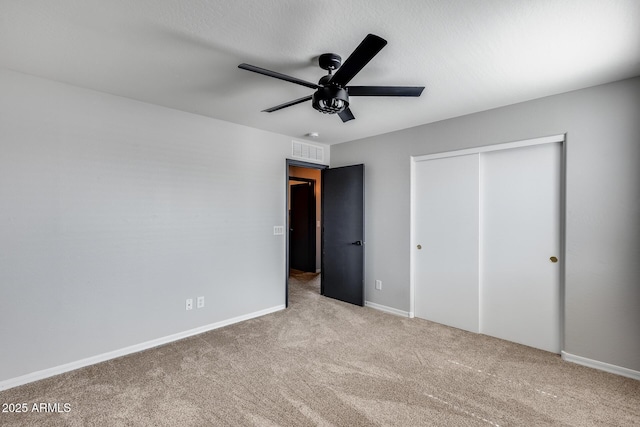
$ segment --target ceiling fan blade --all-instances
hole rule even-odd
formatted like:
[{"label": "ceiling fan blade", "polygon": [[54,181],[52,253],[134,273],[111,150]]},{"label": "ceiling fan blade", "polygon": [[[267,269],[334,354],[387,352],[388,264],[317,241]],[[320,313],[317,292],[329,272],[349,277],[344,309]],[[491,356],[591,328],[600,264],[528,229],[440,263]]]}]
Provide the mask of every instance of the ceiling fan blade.
[{"label": "ceiling fan blade", "polygon": [[276,106],[261,111],[270,113],[285,108],[304,102],[312,99],[312,95],[308,96],[291,101]]},{"label": "ceiling fan blade", "polygon": [[387,86],[349,86],[347,88],[349,96],[383,96],[406,97],[419,97],[424,89],[424,87]]},{"label": "ceiling fan blade", "polygon": [[350,108],[347,108],[342,111],[338,113],[338,116],[343,120],[341,121],[346,122],[355,119],[355,117],[351,111]]},{"label": "ceiling fan blade", "polygon": [[314,89],[318,89],[319,85],[309,82],[300,79],[276,72],[255,66],[246,63],[242,63],[237,67],[239,68],[261,74],[293,83],[304,86]]},{"label": "ceiling fan blade", "polygon": [[332,77],[331,82],[343,87],[387,44],[387,41],[378,36],[369,33],[365,38],[336,72]]}]

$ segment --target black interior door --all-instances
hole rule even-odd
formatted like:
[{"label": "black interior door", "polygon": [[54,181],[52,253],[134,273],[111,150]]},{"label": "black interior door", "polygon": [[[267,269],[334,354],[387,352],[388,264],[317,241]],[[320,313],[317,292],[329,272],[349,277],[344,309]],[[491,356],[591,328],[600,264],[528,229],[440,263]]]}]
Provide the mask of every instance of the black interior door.
[{"label": "black interior door", "polygon": [[364,164],[322,170],[322,264],[321,293],[326,296],[361,306],[364,306]]},{"label": "black interior door", "polygon": [[304,182],[306,183],[292,185],[290,188],[290,216],[289,220],[290,228],[290,247],[289,251],[290,257],[290,268],[307,272],[315,272],[316,268],[315,261],[316,255],[315,244],[316,246],[315,231],[315,190],[312,182]]}]

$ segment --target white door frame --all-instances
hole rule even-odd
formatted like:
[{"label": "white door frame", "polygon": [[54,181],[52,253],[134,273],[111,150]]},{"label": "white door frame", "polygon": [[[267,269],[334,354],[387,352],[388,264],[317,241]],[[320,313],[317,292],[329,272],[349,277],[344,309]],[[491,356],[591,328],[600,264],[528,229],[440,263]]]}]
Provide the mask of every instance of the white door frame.
[{"label": "white door frame", "polygon": [[415,314],[415,248],[418,243],[415,236],[415,227],[416,223],[415,212],[415,191],[416,187],[415,174],[416,162],[473,154],[509,149],[559,142],[562,146],[561,173],[561,184],[560,192],[561,196],[560,207],[560,256],[563,261],[560,266],[560,334],[561,348],[564,348],[564,329],[565,261],[565,240],[566,232],[565,221],[566,199],[565,195],[566,181],[566,137],[564,133],[556,135],[478,147],[424,155],[411,156],[410,161],[411,186],[410,205],[410,299],[410,308],[409,317],[413,318]]}]

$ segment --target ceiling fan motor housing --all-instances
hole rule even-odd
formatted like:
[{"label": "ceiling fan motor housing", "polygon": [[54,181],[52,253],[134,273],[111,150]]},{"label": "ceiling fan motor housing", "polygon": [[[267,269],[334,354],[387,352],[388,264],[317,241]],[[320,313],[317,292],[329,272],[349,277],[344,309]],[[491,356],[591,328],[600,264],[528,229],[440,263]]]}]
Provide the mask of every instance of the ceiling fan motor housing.
[{"label": "ceiling fan motor housing", "polygon": [[349,107],[349,100],[347,90],[334,85],[329,85],[324,87],[320,87],[312,96],[312,105],[314,109],[326,114],[334,114],[339,113]]}]

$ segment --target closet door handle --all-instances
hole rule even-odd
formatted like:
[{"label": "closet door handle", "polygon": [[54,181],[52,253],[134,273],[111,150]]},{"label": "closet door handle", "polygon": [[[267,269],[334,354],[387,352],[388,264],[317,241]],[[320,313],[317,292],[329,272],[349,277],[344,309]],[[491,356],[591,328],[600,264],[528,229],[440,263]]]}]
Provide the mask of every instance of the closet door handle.
[{"label": "closet door handle", "polygon": [[361,246],[362,246],[363,242],[361,240],[357,240],[357,241],[351,243],[352,245]]}]

